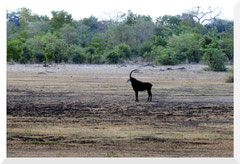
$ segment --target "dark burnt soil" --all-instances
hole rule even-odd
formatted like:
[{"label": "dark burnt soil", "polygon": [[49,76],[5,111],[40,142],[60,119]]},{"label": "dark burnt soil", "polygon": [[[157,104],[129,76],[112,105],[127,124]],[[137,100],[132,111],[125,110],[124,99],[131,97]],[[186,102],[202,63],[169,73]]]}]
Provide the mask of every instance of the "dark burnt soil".
[{"label": "dark burnt soil", "polygon": [[[233,96],[232,85],[224,82],[225,73],[202,72],[199,66],[188,67],[183,71],[175,70],[159,72],[159,68],[143,68],[151,73],[152,80],[142,76],[142,80],[153,82],[153,102],[146,102],[147,96],[145,92],[139,94],[139,102],[134,102],[134,94],[129,83],[126,83],[128,77],[125,72],[129,72],[132,68],[125,67],[120,69],[115,66],[70,66],[55,68],[51,68],[47,71],[38,66],[16,66],[8,67],[7,106],[7,114],[8,118],[7,129],[7,157],[233,157]],[[120,79],[116,76],[115,68],[118,72]],[[94,72],[94,76],[87,76]],[[215,79],[211,78],[215,74]]]},{"label": "dark burnt soil", "polygon": [[[15,92],[23,92],[28,94],[26,95],[17,96],[13,95],[7,95],[7,114],[11,116],[28,117],[60,117],[83,118],[96,118],[100,121],[106,119],[117,122],[116,117],[123,117],[134,118],[137,120],[141,120],[146,117],[152,118],[164,121],[183,121],[187,119],[194,126],[202,122],[223,123],[227,122],[232,123],[233,119],[233,103],[209,102],[168,102],[164,101],[142,102],[131,102],[129,100],[128,104],[123,102],[116,102],[112,103],[108,101],[94,102],[81,102],[81,100],[70,101],[76,99],[76,98],[72,96],[68,96],[68,94],[73,92],[61,92],[56,93],[44,92],[40,93],[32,91],[23,91],[14,89],[16,90],[8,90],[8,93]],[[48,101],[42,101],[42,99],[47,97]],[[56,98],[61,98],[61,100],[57,101]],[[39,100],[38,102],[35,100]]]}]

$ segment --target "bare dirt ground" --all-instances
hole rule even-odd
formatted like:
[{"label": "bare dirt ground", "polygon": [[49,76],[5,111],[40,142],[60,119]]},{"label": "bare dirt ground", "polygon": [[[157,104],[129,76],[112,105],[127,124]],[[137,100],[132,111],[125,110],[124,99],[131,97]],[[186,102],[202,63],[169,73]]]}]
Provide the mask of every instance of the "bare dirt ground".
[{"label": "bare dirt ground", "polygon": [[[46,67],[39,65],[20,65],[16,64],[7,66],[7,157],[14,157],[233,157],[233,84],[224,82],[228,75],[228,72],[208,72],[202,70],[207,66],[199,65],[158,66],[122,65],[53,65]],[[143,81],[147,81],[152,83],[153,102],[147,102],[147,93],[142,91],[139,95],[139,102],[135,102],[135,96],[130,83],[127,83],[130,71],[137,68],[143,73],[133,73],[133,77]]]}]

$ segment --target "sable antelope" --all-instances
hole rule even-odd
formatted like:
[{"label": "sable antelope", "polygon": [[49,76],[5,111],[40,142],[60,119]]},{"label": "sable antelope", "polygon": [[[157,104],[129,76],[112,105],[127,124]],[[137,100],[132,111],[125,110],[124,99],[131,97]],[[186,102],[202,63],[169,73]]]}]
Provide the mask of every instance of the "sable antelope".
[{"label": "sable antelope", "polygon": [[143,91],[147,90],[148,94],[148,98],[147,101],[151,101],[152,99],[152,94],[151,92],[152,84],[147,82],[142,82],[132,77],[131,78],[131,74],[134,72],[137,72],[138,71],[136,68],[134,71],[133,69],[130,73],[130,79],[127,81],[130,81],[133,89],[135,91],[135,95],[136,99],[135,101],[138,101],[138,91]]}]

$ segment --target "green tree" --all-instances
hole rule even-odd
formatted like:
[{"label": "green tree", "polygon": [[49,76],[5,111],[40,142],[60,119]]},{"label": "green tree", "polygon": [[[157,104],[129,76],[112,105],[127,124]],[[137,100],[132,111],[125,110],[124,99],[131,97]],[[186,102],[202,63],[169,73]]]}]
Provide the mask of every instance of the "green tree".
[{"label": "green tree", "polygon": [[68,24],[64,24],[62,28],[61,29],[61,35],[65,42],[68,46],[72,44],[76,43],[77,39],[77,35],[76,31],[74,27]]},{"label": "green tree", "polygon": [[96,51],[96,53],[101,53],[105,50],[104,45],[104,38],[96,36],[95,35],[92,39],[92,41],[88,43],[87,47],[93,47]]},{"label": "green tree", "polygon": [[205,49],[205,52],[203,58],[206,62],[207,60],[208,65],[210,70],[215,71],[225,71],[227,70],[225,64],[226,60],[227,62],[227,58],[226,56],[221,50],[214,48],[207,48],[209,49]]},{"label": "green tree", "polygon": [[66,45],[64,41],[61,39],[59,39],[54,35],[50,33],[47,33],[44,37],[43,35],[43,39],[45,46],[45,50],[44,48],[46,60],[48,62],[54,62],[58,63],[62,62],[64,54],[65,54]]},{"label": "green tree", "polygon": [[86,55],[84,53],[83,49],[82,49],[79,47],[78,47],[73,51],[72,58],[71,59],[73,63],[80,64],[85,62],[86,60]]},{"label": "green tree", "polygon": [[105,34],[105,39],[107,43],[108,46],[111,47],[115,46],[121,43],[124,43],[130,46],[131,47],[136,47],[136,40],[134,28],[133,26],[130,26],[126,24],[120,24],[118,25],[114,25],[109,27]]},{"label": "green tree", "polygon": [[96,17],[92,16],[88,18],[84,18],[82,21],[83,24],[89,27],[91,31],[97,32],[98,26],[98,19]]},{"label": "green tree", "polygon": [[45,21],[39,20],[41,21],[36,21],[28,23],[27,34],[30,37],[32,37],[36,35],[43,35],[47,33],[48,31],[52,30],[52,28],[50,22],[51,21]]},{"label": "green tree", "polygon": [[169,38],[159,35],[161,36],[157,35],[154,35],[151,39],[152,44],[155,46],[161,46],[166,47],[167,43],[168,43],[167,40]]},{"label": "green tree", "polygon": [[20,55],[19,62],[23,64],[24,63],[32,62],[34,59],[34,57],[30,50],[28,45],[25,43],[22,45],[22,47]]},{"label": "green tree", "polygon": [[71,45],[68,47],[67,48],[65,52],[63,57],[63,61],[66,63],[69,62],[72,57],[72,56],[75,52],[77,48],[77,46],[75,45]]},{"label": "green tree", "polygon": [[231,38],[222,38],[224,39],[220,40],[220,44],[219,42],[221,48],[223,51],[227,56],[230,61],[233,62],[233,37],[229,37]]},{"label": "green tree", "polygon": [[58,30],[63,27],[64,24],[68,24],[73,25],[73,20],[71,14],[69,14],[63,10],[59,11],[53,11],[51,12],[52,14],[51,24],[54,29]]},{"label": "green tree", "polygon": [[143,54],[147,52],[148,53],[150,53],[152,49],[152,42],[148,41],[146,41],[144,42],[140,44],[139,44],[137,49],[138,53],[139,56],[143,56]]},{"label": "green tree", "polygon": [[28,48],[33,56],[33,57],[37,63],[45,61],[45,47],[47,42],[44,42],[44,37],[38,36],[34,36],[33,38],[29,38],[26,42],[26,44],[28,47]]},{"label": "green tree", "polygon": [[76,35],[77,43],[83,47],[86,47],[87,45],[91,40],[94,34],[95,33],[91,31],[90,27],[82,23],[82,21],[78,21],[74,22],[74,28],[75,26],[77,37]]},{"label": "green tree", "polygon": [[154,47],[149,55],[150,59],[154,59],[155,60],[156,58],[156,62],[157,64],[166,65],[175,65],[180,63],[180,62],[177,58],[177,54],[171,47],[167,47],[166,49],[166,47],[158,46],[159,47]]},{"label": "green tree", "polygon": [[136,38],[136,45],[140,45],[139,44],[149,40],[154,34],[155,30],[155,26],[153,22],[152,21],[151,17],[143,16],[138,16],[134,25],[135,34]]},{"label": "green tree", "polygon": [[9,40],[8,38],[7,43],[7,61],[12,61],[10,60],[17,61],[20,59],[21,48],[22,44],[20,40]]},{"label": "green tree", "polygon": [[165,49],[163,50],[161,55],[157,57],[157,63],[164,65],[174,65],[179,64],[179,61],[177,59],[175,54],[173,53],[175,52],[170,49]]},{"label": "green tree", "polygon": [[120,58],[125,59],[129,58],[127,59],[129,59],[131,55],[131,50],[130,46],[129,46],[124,43],[122,43],[120,44],[116,46],[115,46],[114,50],[115,48],[118,54],[119,54]]},{"label": "green tree", "polygon": [[199,38],[201,38],[196,34],[190,33],[186,33],[184,34],[180,34],[179,36],[175,35],[169,38],[168,45],[169,46],[173,48],[178,55],[179,57],[177,58],[181,61],[185,61],[187,58],[188,60],[188,62],[196,62],[198,63],[201,59],[202,54],[201,54],[199,42]]},{"label": "green tree", "polygon": [[20,26],[22,29],[26,29],[28,25],[29,22],[31,22],[35,21],[35,17],[32,15],[32,11],[29,9],[25,8],[21,8],[19,19]]},{"label": "green tree", "polygon": [[93,56],[92,54],[92,62],[90,63],[95,64],[99,64],[103,61],[101,61],[102,56],[98,54],[94,54]]},{"label": "green tree", "polygon": [[[126,23],[128,25],[132,25],[136,23],[137,15],[135,14],[130,10],[129,9],[125,20],[124,19],[124,23]],[[124,16],[127,14],[122,15]]]},{"label": "green tree", "polygon": [[156,26],[157,24],[156,31],[158,33],[155,33],[159,36],[163,36],[167,37],[172,35],[175,34],[179,34],[181,31],[180,27],[179,29],[181,23],[181,19],[179,17],[175,16],[163,15],[165,16],[159,17],[156,19]]},{"label": "green tree", "polygon": [[122,61],[119,54],[116,49],[114,49],[112,50],[107,52],[105,56],[107,64],[108,63],[114,64],[121,63],[122,63]]},{"label": "green tree", "polygon": [[[103,20],[99,21],[97,17],[92,16],[78,20],[73,20],[71,15],[63,10],[59,11],[52,11],[52,16],[51,20],[48,16],[40,16],[33,13],[30,9],[23,8],[14,12],[7,12],[7,61],[13,60],[17,62],[25,63],[32,62],[41,62],[45,61],[58,63],[64,61],[64,62],[87,63],[120,63],[126,60],[132,60],[131,56],[137,57],[139,56],[146,60],[162,64],[178,64],[186,61],[191,62],[200,62],[204,58],[207,63],[215,63],[212,70],[225,69],[221,65],[228,61],[233,62],[233,22],[220,19],[212,19],[212,21],[203,25],[198,22],[201,17],[197,17],[191,12],[175,16],[166,15],[159,17],[155,21],[149,16],[136,14],[129,10],[126,14],[118,15],[116,20]],[[216,62],[221,66],[216,66]],[[228,57],[225,59],[223,54]]]},{"label": "green tree", "polygon": [[208,65],[210,70],[215,71],[226,71],[226,69],[225,62],[227,61],[227,57],[226,56],[220,48],[220,46],[218,42],[212,37],[208,35],[205,35],[201,41],[200,40],[201,49],[203,53],[203,58],[207,63]]}]

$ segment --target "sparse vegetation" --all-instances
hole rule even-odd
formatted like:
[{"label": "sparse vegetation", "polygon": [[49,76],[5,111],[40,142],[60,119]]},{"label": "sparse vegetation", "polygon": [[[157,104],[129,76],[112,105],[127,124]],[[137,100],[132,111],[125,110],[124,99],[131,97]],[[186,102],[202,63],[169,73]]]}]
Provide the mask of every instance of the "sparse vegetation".
[{"label": "sparse vegetation", "polygon": [[234,82],[234,78],[233,69],[234,68],[228,70],[229,74],[230,73],[227,78],[226,81],[228,83],[233,83]]},{"label": "sparse vegetation", "polygon": [[[23,65],[22,64],[8,65],[7,88],[7,157],[14,157],[233,157],[233,83],[225,83],[225,79],[230,72],[201,71],[208,66],[199,64],[176,66],[147,66],[126,64],[126,66],[112,65],[77,65],[73,64],[55,65],[44,67],[40,64]],[[143,74],[136,74],[132,76],[142,81],[147,81],[153,84],[152,91],[153,95],[152,102],[146,102],[146,93],[138,93],[139,103],[134,102],[135,96],[130,83],[126,83],[130,71],[138,67]],[[159,71],[161,67],[164,71]]]},{"label": "sparse vegetation", "polygon": [[49,144],[59,144],[59,142],[55,141],[30,141],[28,142],[23,142],[23,144],[32,144],[36,145]]},{"label": "sparse vegetation", "polygon": [[110,152],[112,153],[108,153],[107,156],[107,157],[111,157],[115,158],[119,156],[114,152]]}]

